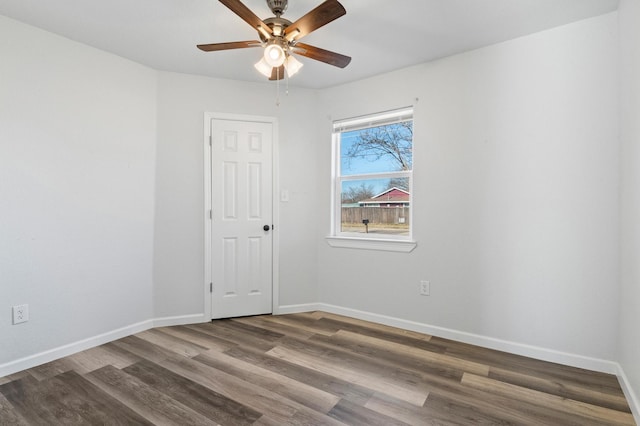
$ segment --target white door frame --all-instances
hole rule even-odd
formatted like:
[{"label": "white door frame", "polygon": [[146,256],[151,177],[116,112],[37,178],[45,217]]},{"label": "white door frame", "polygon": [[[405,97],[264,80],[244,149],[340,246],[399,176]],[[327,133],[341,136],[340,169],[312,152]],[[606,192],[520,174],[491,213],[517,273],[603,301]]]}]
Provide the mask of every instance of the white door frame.
[{"label": "white door frame", "polygon": [[279,313],[279,228],[279,200],[277,196],[279,189],[279,170],[278,166],[279,150],[278,127],[277,118],[271,117],[211,112],[204,112],[204,119],[203,143],[204,149],[204,209],[203,213],[204,225],[204,322],[210,321],[212,317],[211,307],[212,257],[212,221],[210,215],[212,207],[212,186],[211,131],[211,123],[213,119],[267,123],[272,124],[273,138],[272,168],[273,172],[272,179],[273,186],[272,195],[273,216],[272,243],[272,310],[273,314]]}]

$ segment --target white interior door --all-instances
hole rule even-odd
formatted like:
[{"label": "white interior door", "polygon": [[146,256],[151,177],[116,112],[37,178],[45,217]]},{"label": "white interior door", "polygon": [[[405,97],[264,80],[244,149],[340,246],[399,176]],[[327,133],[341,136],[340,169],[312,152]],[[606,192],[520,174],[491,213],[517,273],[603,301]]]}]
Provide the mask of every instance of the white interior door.
[{"label": "white interior door", "polygon": [[212,290],[211,295],[211,318],[221,318],[272,313],[273,203],[272,189],[273,123],[211,119],[211,257]]}]

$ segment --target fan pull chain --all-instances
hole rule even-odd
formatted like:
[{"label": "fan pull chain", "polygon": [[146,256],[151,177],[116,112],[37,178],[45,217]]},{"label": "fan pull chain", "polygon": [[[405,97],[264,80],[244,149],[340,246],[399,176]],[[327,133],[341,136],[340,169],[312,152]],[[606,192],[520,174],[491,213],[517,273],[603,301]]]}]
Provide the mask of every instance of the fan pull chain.
[{"label": "fan pull chain", "polygon": [[288,98],[289,92],[289,76],[287,72],[285,72],[286,86],[285,93]]},{"label": "fan pull chain", "polygon": [[276,68],[276,106],[279,107],[280,105],[280,100],[279,83],[280,79],[279,76],[279,71],[280,67]]}]

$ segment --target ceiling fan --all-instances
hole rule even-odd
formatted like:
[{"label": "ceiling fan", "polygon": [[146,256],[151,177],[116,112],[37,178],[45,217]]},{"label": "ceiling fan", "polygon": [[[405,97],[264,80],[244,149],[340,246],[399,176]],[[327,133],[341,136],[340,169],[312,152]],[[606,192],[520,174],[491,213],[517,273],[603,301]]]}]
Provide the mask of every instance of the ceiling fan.
[{"label": "ceiling fan", "polygon": [[255,65],[256,69],[271,80],[279,80],[283,78],[286,71],[288,77],[293,76],[304,65],[292,55],[296,54],[342,68],[346,67],[351,61],[351,57],[299,42],[300,39],[319,28],[346,14],[344,7],[336,0],[327,0],[293,23],[282,16],[288,5],[288,0],[266,0],[267,4],[275,16],[264,20],[259,18],[239,0],[218,0],[251,26],[258,32],[259,40],[204,44],[196,45],[199,49],[207,52],[225,50],[258,47],[264,47],[264,57]]}]

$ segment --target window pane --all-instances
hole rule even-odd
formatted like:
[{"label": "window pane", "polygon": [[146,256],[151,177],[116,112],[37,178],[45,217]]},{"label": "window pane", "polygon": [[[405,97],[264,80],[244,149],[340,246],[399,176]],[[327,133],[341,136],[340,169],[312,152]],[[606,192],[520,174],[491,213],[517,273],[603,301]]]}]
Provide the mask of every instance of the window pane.
[{"label": "window pane", "polygon": [[340,144],[340,158],[341,176],[347,176],[361,174],[412,170],[412,143],[413,129],[412,120],[403,122],[368,128],[341,133]]},{"label": "window pane", "polygon": [[390,178],[385,179],[377,179],[357,180],[342,182],[341,195],[340,232],[396,235],[409,235],[410,213],[410,191],[408,178]]}]

